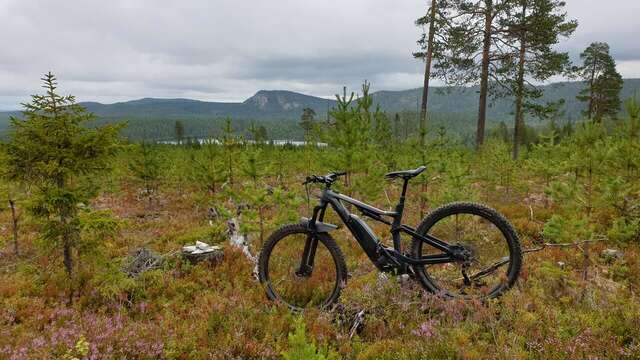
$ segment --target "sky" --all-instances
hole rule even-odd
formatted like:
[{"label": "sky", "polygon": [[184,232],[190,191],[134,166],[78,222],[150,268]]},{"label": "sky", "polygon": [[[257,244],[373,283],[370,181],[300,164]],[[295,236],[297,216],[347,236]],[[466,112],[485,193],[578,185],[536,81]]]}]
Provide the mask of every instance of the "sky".
[{"label": "sky", "polygon": [[[79,101],[118,102],[146,97],[189,98],[210,101],[243,101],[261,89],[290,90],[329,98],[344,86],[357,90],[364,79],[370,81],[374,90],[398,90],[421,87],[423,64],[410,55],[417,49],[416,41],[422,32],[413,22],[426,10],[427,0],[328,0],[316,1],[294,0],[108,0],[0,0],[0,110],[18,109],[34,93],[39,93],[42,74],[51,70],[59,78],[61,92],[74,94]],[[574,36],[558,45],[577,60],[580,52],[593,41],[608,42],[621,74],[626,78],[640,78],[640,0],[566,0],[568,16],[579,21],[579,26]]]}]

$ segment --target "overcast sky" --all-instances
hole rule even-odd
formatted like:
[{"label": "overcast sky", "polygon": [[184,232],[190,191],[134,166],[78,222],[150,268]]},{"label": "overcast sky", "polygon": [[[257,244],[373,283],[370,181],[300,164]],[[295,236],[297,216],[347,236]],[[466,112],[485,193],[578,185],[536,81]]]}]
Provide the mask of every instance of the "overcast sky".
[{"label": "overcast sky", "polygon": [[[0,0],[0,109],[15,109],[33,93],[40,91],[39,77],[49,69],[59,77],[62,92],[75,94],[79,101],[96,101],[108,103],[145,97],[179,97],[215,101],[242,101],[261,89],[284,89],[320,96],[331,96],[343,86],[356,87],[365,79],[372,82],[374,90],[393,90],[419,87],[421,83],[422,64],[411,57],[421,30],[412,23],[425,9],[427,0],[180,0],[169,1],[151,0]],[[579,21],[578,30],[570,40],[560,45],[575,57],[592,41],[604,41],[609,43],[623,78],[640,77],[640,0],[566,0],[569,16]]]}]

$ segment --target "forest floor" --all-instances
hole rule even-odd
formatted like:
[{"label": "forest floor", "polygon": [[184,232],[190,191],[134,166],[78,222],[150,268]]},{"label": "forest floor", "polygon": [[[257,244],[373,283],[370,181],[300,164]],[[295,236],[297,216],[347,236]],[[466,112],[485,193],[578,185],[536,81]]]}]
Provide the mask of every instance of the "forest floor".
[{"label": "forest floor", "polygon": [[[640,300],[637,293],[640,282],[639,245],[621,244],[605,240],[573,246],[551,246],[525,255],[520,280],[501,298],[485,302],[444,299],[425,292],[418,283],[381,277],[344,228],[333,233],[345,256],[350,277],[337,306],[329,310],[309,310],[299,315],[267,300],[262,286],[252,277],[253,265],[239,250],[229,247],[226,221],[238,210],[226,189],[211,195],[188,183],[162,185],[152,200],[140,196],[140,186],[132,183],[130,177],[114,175],[106,191],[93,201],[92,209],[109,212],[117,226],[110,235],[98,237],[78,253],[73,305],[67,305],[68,280],[62,268],[58,248],[41,244],[38,239],[38,225],[23,212],[20,230],[20,257],[11,254],[10,212],[0,213],[0,236],[5,239],[0,258],[0,359],[90,358],[139,359],[260,358],[291,357],[314,353],[318,358],[383,359],[482,358],[640,358]],[[513,223],[525,249],[539,248],[543,226],[560,207],[544,193],[544,181],[530,178],[523,187],[508,188],[478,180],[471,183],[475,199],[497,209]],[[123,262],[133,251],[145,247],[159,254],[168,254],[198,240],[225,245],[225,258],[219,265],[191,265],[176,256],[169,256],[162,267],[131,279],[121,272]],[[284,183],[274,177],[264,181],[281,190],[281,195],[294,194],[297,198],[262,208],[265,225],[263,239],[278,226],[309,214],[299,169],[288,169],[290,180]],[[239,216],[249,237],[253,253],[259,251],[261,244],[255,211]],[[419,201],[410,201],[405,222],[416,226],[420,219]],[[620,251],[621,257],[606,257],[602,252],[609,247]],[[390,207],[384,195],[373,202],[382,209]],[[411,199],[421,192],[418,183],[410,188]],[[396,199],[398,187],[390,186],[387,196]],[[212,218],[208,209],[214,204],[220,216]],[[378,234],[385,234],[385,227],[373,227]],[[357,318],[362,324],[353,328]]]}]

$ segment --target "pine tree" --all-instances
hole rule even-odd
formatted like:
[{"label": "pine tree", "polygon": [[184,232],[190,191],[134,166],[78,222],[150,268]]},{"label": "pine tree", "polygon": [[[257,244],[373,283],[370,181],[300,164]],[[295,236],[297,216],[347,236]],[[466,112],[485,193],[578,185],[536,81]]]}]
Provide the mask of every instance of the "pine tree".
[{"label": "pine tree", "polygon": [[564,1],[548,0],[514,0],[515,7],[509,10],[509,15],[499,20],[500,27],[505,29],[505,39],[502,43],[504,57],[501,63],[501,70],[498,74],[499,79],[498,83],[510,94],[515,94],[515,111],[513,153],[514,160],[518,157],[520,145],[524,142],[525,130],[525,111],[543,117],[555,110],[554,104],[541,105],[534,101],[543,95],[529,80],[542,82],[555,75],[566,73],[569,69],[570,63],[568,53],[555,51],[553,46],[558,43],[560,37],[568,37],[574,32],[577,26],[577,21],[566,21],[566,14],[562,11],[565,5]]},{"label": "pine tree", "polygon": [[503,45],[504,41],[505,30],[500,21],[511,16],[511,11],[515,5],[514,0],[450,0],[450,10],[444,18],[447,25],[443,41],[446,45],[439,50],[439,60],[434,69],[436,76],[445,80],[447,84],[454,85],[479,84],[478,114],[476,134],[476,148],[480,148],[484,142],[487,106],[490,93],[490,80],[497,80],[497,74],[501,71],[499,62],[505,58]]},{"label": "pine tree", "polygon": [[336,95],[337,101],[337,106],[329,112],[334,121],[329,128],[326,140],[329,145],[337,150],[339,167],[347,172],[346,183],[348,187],[351,183],[353,173],[361,169],[365,170],[370,159],[366,151],[369,147],[371,142],[372,120],[372,115],[370,111],[372,104],[372,99],[369,93],[370,84],[365,82],[362,87],[362,96],[354,102],[355,94],[352,92],[348,98],[345,87],[342,96]]},{"label": "pine tree", "polygon": [[203,143],[202,147],[196,151],[190,151],[189,153],[191,166],[188,167],[189,177],[207,192],[210,194],[215,194],[218,190],[218,185],[226,180],[226,175],[222,169],[223,167],[219,160],[219,146],[212,141],[208,141]]},{"label": "pine tree", "polygon": [[183,123],[179,120],[178,119],[175,123],[174,127],[176,142],[177,140],[178,144],[182,144],[184,137],[184,127]]},{"label": "pine tree", "polygon": [[265,126],[264,125],[260,125],[257,129],[255,134],[254,135],[254,140],[258,141],[260,143],[268,142],[266,141],[269,139],[267,130]]},{"label": "pine tree", "polygon": [[[96,179],[107,170],[110,158],[115,152],[119,127],[112,125],[97,127],[87,126],[94,116],[77,104],[73,96],[62,96],[57,93],[57,82],[54,74],[48,73],[42,79],[46,93],[42,95],[33,95],[30,103],[23,104],[23,118],[11,118],[11,134],[7,149],[10,179],[20,181],[30,185],[33,190],[32,205],[29,210],[35,218],[42,222],[42,238],[48,243],[62,248],[64,267],[69,279],[73,280],[74,266],[74,253],[82,242],[79,212],[83,204],[87,204],[96,193],[97,187]],[[73,282],[70,280],[69,301],[73,300]]]},{"label": "pine tree", "polygon": [[502,121],[501,120],[497,127],[494,131],[494,136],[504,142],[507,143],[509,142],[509,131],[506,124]]},{"label": "pine tree", "polygon": [[227,172],[227,181],[233,186],[234,182],[234,178],[235,158],[234,160],[235,150],[236,146],[239,144],[239,140],[232,125],[230,118],[227,118],[223,126],[222,131],[220,142],[224,150],[227,164],[226,168]]},{"label": "pine tree", "polygon": [[303,108],[303,110],[299,124],[305,132],[305,141],[309,141],[310,136],[312,129],[313,131],[315,117],[316,115],[315,111],[311,108]]},{"label": "pine tree", "polygon": [[150,206],[151,206],[153,198],[158,189],[162,172],[161,167],[162,162],[157,151],[153,146],[146,142],[143,142],[136,146],[133,154],[133,158],[129,166],[129,168],[133,176],[143,187],[142,196],[147,198]]},{"label": "pine tree", "polygon": [[373,129],[376,148],[376,153],[379,154],[380,160],[384,163],[387,168],[391,168],[395,167],[395,153],[393,145],[393,135],[391,129],[391,125],[385,112],[381,111],[379,107],[377,107],[374,116],[375,124]]},{"label": "pine tree", "polygon": [[543,177],[545,186],[548,186],[554,177],[562,173],[563,161],[563,155],[561,149],[556,140],[558,136],[555,130],[552,129],[549,133],[542,136],[539,144],[534,145],[526,161],[527,168],[533,170],[534,174]]},{"label": "pine tree", "polygon": [[583,113],[589,120],[593,119],[600,123],[605,116],[614,116],[619,110],[621,102],[619,95],[623,85],[623,81],[621,76],[616,70],[616,66],[615,61],[609,53],[609,45],[606,43],[594,42],[580,55],[583,65],[576,69],[579,75],[585,82],[587,86],[577,97],[579,100],[587,102],[587,108]]},{"label": "pine tree", "polygon": [[400,116],[398,113],[395,113],[394,116],[394,136],[397,142],[401,142],[401,132],[400,128],[401,126],[400,121],[401,123]]},{"label": "pine tree", "polygon": [[267,131],[266,129],[263,125],[257,126],[252,122],[249,127],[248,130],[252,140],[256,143],[254,144],[260,145],[264,144],[267,140]]},{"label": "pine tree", "polygon": [[441,56],[441,49],[447,46],[442,35],[443,30],[446,26],[446,12],[449,5],[447,0],[431,0],[431,2],[426,15],[416,20],[416,25],[428,28],[417,42],[422,51],[414,53],[414,57],[424,59],[425,63],[425,68],[423,80],[423,89],[420,110],[420,143],[424,146],[427,128],[427,110],[429,90],[432,68],[432,64],[434,60],[438,61]]},{"label": "pine tree", "polygon": [[263,165],[259,160],[261,152],[255,148],[246,150],[247,160],[243,169],[244,174],[251,179],[249,183],[244,185],[240,191],[240,195],[249,205],[249,210],[244,212],[245,218],[248,222],[257,221],[259,234],[260,245],[264,244],[265,226],[265,210],[267,206],[268,192],[262,181]]},{"label": "pine tree", "polygon": [[625,101],[624,106],[626,112],[630,119],[634,121],[640,120],[640,101],[638,101],[638,96],[636,93],[636,95],[629,98]]}]

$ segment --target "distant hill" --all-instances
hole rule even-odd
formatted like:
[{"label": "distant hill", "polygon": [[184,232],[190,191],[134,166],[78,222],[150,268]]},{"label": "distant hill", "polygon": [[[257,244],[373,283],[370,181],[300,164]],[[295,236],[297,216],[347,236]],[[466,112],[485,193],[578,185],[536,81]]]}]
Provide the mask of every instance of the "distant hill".
[{"label": "distant hill", "polygon": [[[128,120],[130,128],[136,128],[136,137],[149,133],[156,133],[158,129],[145,129],[152,123],[163,128],[162,132],[170,135],[174,120],[182,120],[189,130],[189,123],[199,124],[216,119],[230,117],[244,130],[246,123],[254,121],[262,123],[268,128],[278,127],[285,123],[289,124],[288,130],[280,129],[277,135],[295,137],[299,135],[294,125],[305,107],[313,108],[320,119],[326,118],[327,111],[336,104],[335,100],[321,98],[283,90],[260,90],[254,95],[241,103],[211,102],[186,99],[169,99],[147,98],[110,104],[103,104],[95,102],[82,102],[84,106],[99,117],[104,122],[119,120]],[[429,110],[443,120],[450,115],[459,126],[464,122],[473,122],[477,109],[478,86],[452,88],[434,87],[430,93]],[[543,101],[553,101],[566,99],[564,119],[571,120],[579,119],[585,104],[576,100],[576,95],[585,85],[581,82],[563,82],[542,86],[544,93]],[[372,94],[375,102],[384,110],[390,113],[401,112],[416,112],[419,106],[422,88],[400,91],[379,91]],[[489,104],[488,116],[489,122],[511,121],[512,117],[513,99],[506,98],[493,101]],[[621,96],[624,100],[640,89],[640,79],[626,79]],[[19,115],[19,112],[0,112],[0,132],[7,129],[9,115]],[[198,136],[199,130],[193,127],[193,136]]]},{"label": "distant hill", "polygon": [[[433,112],[438,113],[477,114],[479,86],[472,87],[434,87],[430,92],[429,109]],[[565,98],[565,104],[564,108],[565,114],[564,118],[568,120],[575,120],[581,118],[581,112],[585,107],[585,103],[577,100],[576,96],[585,86],[583,82],[558,82],[540,87],[545,92],[541,102],[555,101]],[[422,88],[400,91],[380,91],[373,94],[374,99],[385,111],[393,112],[418,109],[419,104],[422,94]],[[488,118],[495,120],[512,119],[513,98],[504,98],[496,100],[491,100],[488,109]],[[640,79],[626,79],[621,94],[621,100],[632,96],[636,91],[640,92]]]},{"label": "distant hill", "polygon": [[210,102],[187,99],[168,99],[148,98],[111,104],[102,104],[94,102],[88,102],[82,103],[87,109],[100,117],[111,118],[180,118],[203,117],[214,118],[225,117],[249,119],[296,119],[300,117],[303,108],[310,107],[317,111],[327,112],[325,111],[336,103],[331,100],[301,94],[289,91],[275,90],[261,90],[248,99],[241,103]]}]

